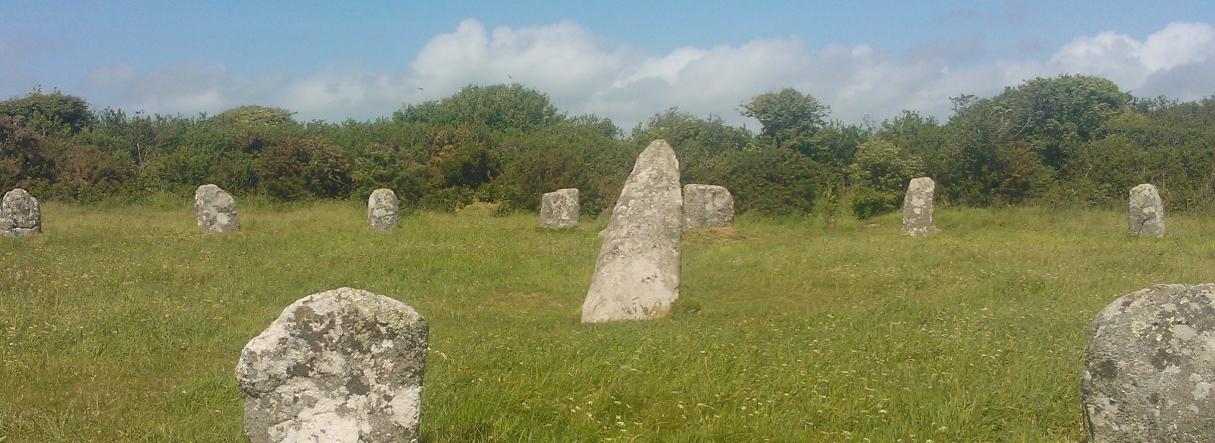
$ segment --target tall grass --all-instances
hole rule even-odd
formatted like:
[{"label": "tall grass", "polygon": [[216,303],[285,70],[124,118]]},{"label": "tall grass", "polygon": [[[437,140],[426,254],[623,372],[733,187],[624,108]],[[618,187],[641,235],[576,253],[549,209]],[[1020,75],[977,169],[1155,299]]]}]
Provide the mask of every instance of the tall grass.
[{"label": "tall grass", "polygon": [[221,236],[197,233],[189,206],[44,206],[45,235],[0,241],[0,442],[95,441],[243,441],[242,405],[232,372],[242,347],[295,299],[346,285],[398,298],[416,308],[432,325],[422,413],[424,440],[432,442],[489,441],[767,441],[1040,442],[1081,440],[1079,377],[1087,327],[1097,311],[1116,297],[1156,283],[1215,282],[1215,220],[1173,216],[1164,240],[1128,238],[1124,213],[1030,208],[938,210],[938,236],[902,238],[896,214],[863,223],[846,219],[829,229],[815,219],[770,220],[741,216],[735,229],[685,232],[681,296],[671,317],[653,321],[582,325],[579,316],[605,220],[592,221],[573,231],[541,231],[534,216],[487,217],[424,213],[403,218],[399,229],[383,236],[371,233],[357,201],[302,205],[242,204],[242,232]]}]

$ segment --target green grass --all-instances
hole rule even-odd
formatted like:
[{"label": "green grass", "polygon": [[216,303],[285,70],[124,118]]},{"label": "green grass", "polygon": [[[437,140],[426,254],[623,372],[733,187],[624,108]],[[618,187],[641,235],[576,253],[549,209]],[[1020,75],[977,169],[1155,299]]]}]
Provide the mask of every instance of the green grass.
[{"label": "green grass", "polygon": [[681,297],[671,317],[655,321],[584,325],[578,321],[605,219],[568,231],[541,231],[534,214],[499,218],[429,213],[404,217],[400,229],[382,236],[367,231],[363,206],[352,201],[284,206],[250,204],[241,207],[243,232],[219,236],[196,233],[191,207],[44,205],[45,235],[0,241],[0,442],[109,441],[243,441],[241,399],[232,373],[242,347],[295,299],[344,285],[395,297],[413,306],[431,322],[431,340],[421,423],[425,441],[680,442],[723,441],[863,442],[1081,441],[1079,378],[1088,324],[1099,309],[1119,296],[1157,283],[1215,282],[1215,219],[1170,216],[1165,240],[1128,238],[1124,213],[1038,209],[938,210],[938,236],[902,238],[896,213],[867,223],[844,219],[828,230],[818,218],[770,220],[741,216],[735,229],[685,233]]}]

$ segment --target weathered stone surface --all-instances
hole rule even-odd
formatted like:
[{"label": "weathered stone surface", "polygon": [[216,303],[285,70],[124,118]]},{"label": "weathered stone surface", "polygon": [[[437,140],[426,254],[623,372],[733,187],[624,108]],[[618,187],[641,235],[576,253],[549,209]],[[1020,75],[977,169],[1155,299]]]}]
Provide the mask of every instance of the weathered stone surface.
[{"label": "weathered stone surface", "polygon": [[1084,422],[1091,443],[1137,442],[1215,442],[1215,346],[1215,284],[1195,285],[1159,285],[1124,296],[1105,307],[1096,317],[1091,325],[1082,381],[1082,395]]},{"label": "weathered stone surface", "polygon": [[14,237],[41,233],[41,213],[38,201],[24,189],[16,188],[6,193],[0,203],[0,235]]},{"label": "weathered stone surface", "polygon": [[734,206],[732,196],[725,187],[714,185],[688,184],[683,187],[683,227],[688,228],[715,227],[725,227],[732,226],[734,217]]},{"label": "weathered stone surface", "polygon": [[1163,237],[1165,233],[1163,204],[1156,187],[1150,184],[1141,184],[1131,189],[1129,193],[1129,216],[1128,220],[1129,234],[1133,236],[1142,236]]},{"label": "weathered stone surface", "polygon": [[264,331],[245,345],[236,368],[236,375],[244,400],[244,427],[251,442],[417,442],[420,406],[428,338],[428,323],[411,307],[397,300],[353,288],[340,288],[304,297],[292,304]]},{"label": "weathered stone surface", "polygon": [[600,235],[603,239],[589,290],[582,309],[582,322],[590,322],[651,318],[664,316],[670,309],[670,305],[678,296],[681,261],[682,201],[678,160],[666,140],[655,140],[640,154],[615,206],[608,226]]},{"label": "weathered stone surface", "polygon": [[567,228],[578,226],[580,214],[579,191],[573,187],[543,194],[540,212],[540,219],[541,227],[550,229]]},{"label": "weathered stone surface", "polygon": [[931,178],[925,177],[911,179],[903,204],[902,215],[903,223],[901,233],[905,235],[916,236],[932,234],[936,232],[933,216],[933,203],[935,183]]},{"label": "weathered stone surface", "polygon": [[399,223],[399,201],[392,190],[386,189],[377,189],[370,195],[368,203],[368,212],[367,216],[370,229],[377,232],[385,232],[396,228]]},{"label": "weathered stone surface", "polygon": [[239,231],[240,227],[239,221],[237,216],[235,200],[226,192],[213,184],[207,184],[199,187],[195,194],[195,206],[198,229],[204,232],[219,233]]}]

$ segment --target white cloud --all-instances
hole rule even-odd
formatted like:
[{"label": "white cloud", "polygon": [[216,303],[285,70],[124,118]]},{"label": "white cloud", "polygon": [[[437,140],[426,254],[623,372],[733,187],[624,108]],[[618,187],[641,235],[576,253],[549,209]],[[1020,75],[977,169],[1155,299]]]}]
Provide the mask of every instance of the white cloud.
[{"label": "white cloud", "polygon": [[[1115,82],[1124,89],[1135,90],[1147,85],[1152,78],[1168,77],[1168,71],[1189,65],[1200,64],[1215,58],[1215,29],[1204,23],[1174,22],[1140,42],[1129,36],[1112,32],[1104,32],[1092,37],[1078,37],[1051,56],[1051,66],[1059,71],[1102,76]],[[1181,99],[1199,98],[1183,94],[1168,94]],[[1179,91],[1185,90],[1188,85],[1178,83],[1177,87]],[[1203,94],[1209,94],[1215,91],[1208,91]]]},{"label": "white cloud", "polygon": [[908,108],[943,118],[949,117],[950,97],[965,93],[987,97],[1029,78],[1070,73],[1104,76],[1128,90],[1189,100],[1215,93],[1215,29],[1204,23],[1174,23],[1142,40],[1111,32],[1077,38],[1055,51],[1047,63],[1030,60],[1000,60],[957,67],[952,63],[970,58],[983,50],[979,36],[954,42],[933,42],[903,60],[866,45],[807,48],[797,39],[757,39],[739,46],[724,45],[711,48],[682,47],[665,54],[649,55],[625,45],[613,44],[568,20],[547,26],[487,29],[474,19],[464,20],[454,32],[438,35],[426,44],[410,65],[397,72],[371,72],[352,65],[294,78],[280,72],[248,79],[231,74],[225,67],[196,62],[144,73],[120,64],[96,69],[89,76],[90,87],[112,94],[112,106],[163,113],[213,113],[244,104],[279,106],[295,111],[300,119],[361,120],[389,115],[403,104],[443,98],[470,84],[520,83],[548,94],[559,108],[575,114],[595,113],[628,127],[672,106],[702,116],[717,114],[733,124],[757,125],[737,113],[740,105],[759,94],[789,86],[811,94],[832,108],[832,118],[855,123],[867,116],[880,121]]},{"label": "white cloud", "polygon": [[140,74],[132,66],[117,64],[96,68],[89,73],[87,83],[90,88],[110,96],[111,106],[131,110],[142,110],[152,113],[193,115],[200,112],[216,113],[229,108],[249,104],[262,104],[287,83],[288,75],[281,73],[269,74],[249,79],[244,79],[230,74],[225,66],[208,65],[200,60],[189,63],[169,66],[147,74]]}]

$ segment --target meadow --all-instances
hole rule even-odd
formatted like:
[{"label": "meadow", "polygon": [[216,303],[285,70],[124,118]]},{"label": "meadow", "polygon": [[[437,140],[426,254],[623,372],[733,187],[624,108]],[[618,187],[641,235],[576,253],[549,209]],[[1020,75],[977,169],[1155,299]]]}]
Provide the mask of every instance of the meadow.
[{"label": "meadow", "polygon": [[843,217],[829,226],[820,216],[776,219],[741,216],[734,228],[685,231],[681,296],[669,317],[652,321],[583,325],[579,320],[606,216],[567,231],[541,231],[534,213],[498,217],[476,212],[407,214],[396,231],[378,235],[368,231],[362,201],[291,204],[241,202],[242,232],[211,236],[196,232],[192,208],[182,203],[43,206],[44,235],[0,241],[0,442],[243,441],[241,397],[232,374],[241,349],[293,300],[346,285],[397,298],[416,308],[430,322],[430,348],[423,396],[422,431],[425,442],[645,442],[774,441],[805,442],[1074,442],[1083,440],[1079,383],[1087,329],[1096,312],[1117,297],[1159,283],[1215,282],[1215,218],[1168,214],[1166,239],[1128,238],[1125,212],[1036,208],[937,209],[938,235],[921,238],[900,237],[898,213],[861,221]]}]

